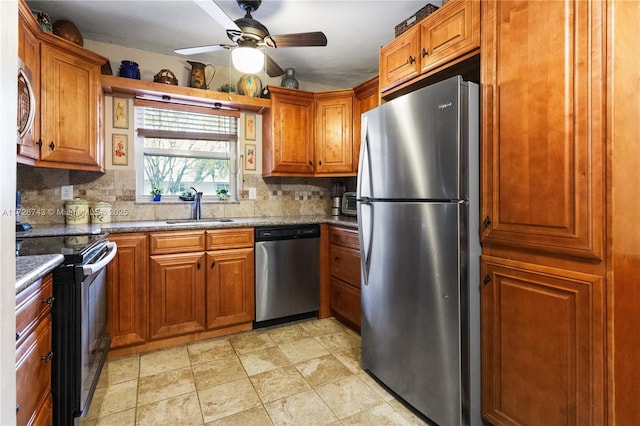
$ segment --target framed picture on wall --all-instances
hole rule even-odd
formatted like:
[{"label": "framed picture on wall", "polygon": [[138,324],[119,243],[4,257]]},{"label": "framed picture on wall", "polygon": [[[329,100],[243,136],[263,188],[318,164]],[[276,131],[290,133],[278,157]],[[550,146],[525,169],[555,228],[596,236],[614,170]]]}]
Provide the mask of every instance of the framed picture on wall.
[{"label": "framed picture on wall", "polygon": [[112,165],[128,165],[128,160],[129,156],[128,151],[128,136],[124,134],[112,134]]},{"label": "framed picture on wall", "polygon": [[129,123],[128,98],[113,97],[112,126],[113,128],[124,129],[129,129]]},{"label": "framed picture on wall", "polygon": [[245,121],[244,136],[246,140],[250,140],[255,141],[256,139],[256,114],[245,114]]},{"label": "framed picture on wall", "polygon": [[256,144],[244,144],[244,169],[247,171],[256,171]]}]

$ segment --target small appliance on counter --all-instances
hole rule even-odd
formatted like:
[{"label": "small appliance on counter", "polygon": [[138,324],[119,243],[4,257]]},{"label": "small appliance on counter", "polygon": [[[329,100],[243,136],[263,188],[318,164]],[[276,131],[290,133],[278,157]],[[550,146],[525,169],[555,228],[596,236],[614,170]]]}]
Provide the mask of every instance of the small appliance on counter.
[{"label": "small appliance on counter", "polygon": [[16,195],[16,210],[15,214],[16,218],[16,232],[26,231],[32,229],[32,227],[30,224],[21,222],[21,192],[17,190]]},{"label": "small appliance on counter", "polygon": [[341,210],[343,215],[350,216],[357,216],[356,192],[345,192],[342,197],[342,201]]}]

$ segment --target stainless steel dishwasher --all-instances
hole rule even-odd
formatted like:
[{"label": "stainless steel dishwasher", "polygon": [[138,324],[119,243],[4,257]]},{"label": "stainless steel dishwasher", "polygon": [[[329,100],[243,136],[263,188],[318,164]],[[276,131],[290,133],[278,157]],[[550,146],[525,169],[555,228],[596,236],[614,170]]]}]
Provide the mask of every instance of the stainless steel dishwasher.
[{"label": "stainless steel dishwasher", "polygon": [[255,270],[256,323],[317,312],[319,308],[319,267],[320,245],[320,225],[312,225],[274,226],[255,228]]}]

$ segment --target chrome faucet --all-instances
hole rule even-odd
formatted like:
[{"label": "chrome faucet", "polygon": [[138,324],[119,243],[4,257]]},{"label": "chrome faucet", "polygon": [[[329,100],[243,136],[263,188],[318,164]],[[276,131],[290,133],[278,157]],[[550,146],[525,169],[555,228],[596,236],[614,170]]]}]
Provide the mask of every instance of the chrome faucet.
[{"label": "chrome faucet", "polygon": [[201,200],[203,193],[204,192],[199,192],[198,190],[193,187],[189,188],[194,191],[195,195],[194,200],[192,206],[192,219],[199,220],[201,219]]}]

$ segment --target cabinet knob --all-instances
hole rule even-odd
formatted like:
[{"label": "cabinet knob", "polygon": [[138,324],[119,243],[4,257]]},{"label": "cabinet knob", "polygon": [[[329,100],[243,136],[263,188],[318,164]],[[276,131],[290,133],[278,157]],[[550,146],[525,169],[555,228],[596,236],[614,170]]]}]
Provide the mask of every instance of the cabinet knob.
[{"label": "cabinet knob", "polygon": [[216,263],[215,259],[214,259],[211,264],[211,269],[213,269]]},{"label": "cabinet knob", "polygon": [[321,166],[322,165],[322,161],[320,159],[319,161],[319,165]]},{"label": "cabinet knob", "polygon": [[19,332],[16,332],[16,341],[19,340],[19,339],[21,335]]},{"label": "cabinet knob", "polygon": [[20,408],[19,404],[16,404],[16,413],[18,413]]},{"label": "cabinet knob", "polygon": [[486,216],[483,222],[484,227],[486,228],[490,226],[492,222],[488,215]]},{"label": "cabinet knob", "polygon": [[415,58],[413,56],[409,56],[409,63],[412,64],[415,62]]},{"label": "cabinet knob", "polygon": [[40,139],[36,142],[36,146],[37,145],[41,148],[43,144],[42,139]]},{"label": "cabinet knob", "polygon": [[197,266],[197,270],[200,270],[201,266],[200,262],[198,262],[196,266]]},{"label": "cabinet knob", "polygon": [[313,166],[313,164],[311,160],[309,160],[309,165],[312,166]]},{"label": "cabinet knob", "polygon": [[423,58],[429,55],[428,54],[428,53],[426,49],[424,48],[422,48],[422,56]]},{"label": "cabinet knob", "polygon": [[491,281],[491,277],[487,274],[487,276],[486,274],[483,280],[483,284],[486,285]]},{"label": "cabinet knob", "polygon": [[42,303],[43,303],[47,304],[52,305],[55,299],[55,297],[48,297],[50,298],[42,299]]},{"label": "cabinet knob", "polygon": [[48,363],[49,362],[52,360],[53,356],[53,352],[50,351],[47,355],[41,357],[41,360]]},{"label": "cabinet knob", "polygon": [[55,149],[55,145],[53,141],[51,141],[49,145],[49,148],[53,151]]}]

